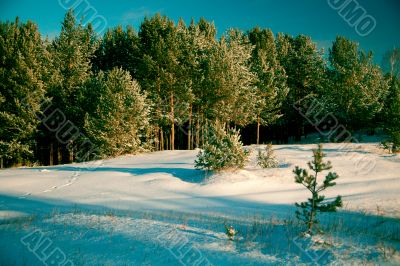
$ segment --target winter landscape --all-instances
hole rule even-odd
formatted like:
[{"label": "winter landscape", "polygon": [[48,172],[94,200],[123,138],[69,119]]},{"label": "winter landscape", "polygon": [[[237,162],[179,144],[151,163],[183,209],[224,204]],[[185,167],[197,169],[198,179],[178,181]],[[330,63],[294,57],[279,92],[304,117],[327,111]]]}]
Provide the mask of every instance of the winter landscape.
[{"label": "winter landscape", "polygon": [[[206,173],[193,169],[197,151],[163,151],[100,161],[90,168],[83,164],[73,164],[50,167],[22,168],[1,171],[1,217],[6,220],[1,225],[2,240],[0,248],[3,265],[37,265],[46,253],[32,254],[29,249],[38,242],[37,235],[23,243],[22,239],[36,230],[51,241],[50,252],[58,247],[76,265],[173,265],[197,265],[245,265],[305,265],[317,263],[337,265],[395,265],[399,263],[399,195],[400,183],[397,171],[388,171],[399,167],[399,156],[385,154],[373,143],[359,145],[353,144],[345,148],[339,144],[325,144],[327,156],[341,176],[334,192],[342,195],[344,206],[342,211],[321,217],[322,222],[319,228],[323,233],[309,237],[301,237],[302,225],[295,220],[293,203],[302,201],[306,195],[305,190],[293,182],[293,165],[305,166],[305,161],[311,159],[311,150],[315,145],[274,145],[279,166],[271,169],[263,169],[255,164],[255,157],[241,170],[208,176]],[[367,174],[357,168],[354,159],[361,154],[369,154],[377,165]],[[238,232],[235,240],[229,241],[225,233],[224,224],[232,225]],[[249,146],[249,150],[256,151],[260,146]]]},{"label": "winter landscape", "polygon": [[[311,4],[287,1],[289,8],[276,1],[256,1],[250,5],[233,1],[226,12],[234,12],[235,16],[222,15],[222,3],[191,3],[190,7],[176,1],[171,3],[128,3],[121,1],[120,6],[98,1],[59,1],[45,3],[3,2],[0,20],[0,265],[181,265],[186,266],[241,265],[400,265],[400,51],[398,2],[389,0],[379,3],[368,0],[362,2],[329,0]],[[301,8],[307,11],[303,14],[296,13]]]}]

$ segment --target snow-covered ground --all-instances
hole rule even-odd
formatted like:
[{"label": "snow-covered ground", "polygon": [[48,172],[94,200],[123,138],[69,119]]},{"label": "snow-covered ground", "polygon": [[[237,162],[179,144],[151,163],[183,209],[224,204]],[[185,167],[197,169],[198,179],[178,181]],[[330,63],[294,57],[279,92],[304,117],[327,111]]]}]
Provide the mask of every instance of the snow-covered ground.
[{"label": "snow-covered ground", "polygon": [[[316,237],[301,236],[302,228],[294,217],[294,203],[304,201],[309,195],[301,185],[294,183],[293,168],[297,165],[305,168],[312,155],[311,150],[317,145],[275,145],[274,149],[280,164],[278,168],[262,169],[256,165],[255,158],[256,152],[261,146],[246,147],[253,151],[250,161],[243,170],[213,174],[194,169],[194,160],[198,151],[168,151],[128,156],[85,164],[76,164],[48,167],[8,169],[0,171],[0,265],[55,265],[62,261],[68,265],[249,265],[345,264],[382,264],[395,265],[400,263],[400,156],[385,153],[376,143],[361,144],[324,144],[324,151],[339,176],[336,186],[327,190],[327,198],[342,194],[345,208],[337,213],[323,215],[320,230],[325,231]],[[239,232],[234,241],[229,241],[225,233],[224,224],[231,225]]]}]

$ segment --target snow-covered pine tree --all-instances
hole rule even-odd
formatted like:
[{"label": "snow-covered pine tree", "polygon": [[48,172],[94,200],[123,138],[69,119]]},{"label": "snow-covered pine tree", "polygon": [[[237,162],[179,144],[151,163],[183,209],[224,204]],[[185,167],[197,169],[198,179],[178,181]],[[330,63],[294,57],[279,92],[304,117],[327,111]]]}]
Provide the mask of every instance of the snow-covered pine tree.
[{"label": "snow-covered pine tree", "polygon": [[104,35],[98,47],[95,52],[95,55],[92,60],[93,64],[93,69],[97,72],[101,70],[108,71],[116,67],[119,67],[130,72],[130,76],[137,78],[139,65],[141,57],[140,44],[138,34],[130,24],[124,29],[120,24],[114,28],[108,30]]},{"label": "snow-covered pine tree", "polygon": [[[221,122],[232,123],[236,125],[243,126],[254,122],[255,118],[257,99],[260,98],[254,85],[256,80],[256,75],[250,70],[251,60],[251,52],[253,48],[247,36],[242,31],[235,29],[230,29],[220,41],[220,47],[222,51],[223,60],[222,61],[221,71],[218,76],[219,78],[215,89],[217,94],[222,91],[221,99],[219,97],[217,104],[213,107],[217,115]],[[223,86],[218,86],[220,84]]]},{"label": "snow-covered pine tree", "polygon": [[271,30],[267,29],[261,29],[257,27],[248,32],[249,39],[253,46],[251,61],[251,70],[256,76],[254,84],[256,88],[257,99],[257,103],[256,107],[257,111],[257,132],[256,143],[259,144],[260,140],[260,125],[269,125],[282,116],[281,111],[281,107],[284,99],[288,93],[289,90],[286,84],[287,77],[284,69],[280,64],[278,60],[276,46],[274,36]]},{"label": "snow-covered pine tree", "polygon": [[324,97],[327,101],[327,112],[332,112],[339,121],[345,126],[347,130],[355,130],[370,126],[374,128],[375,124],[374,118],[381,110],[389,88],[388,81],[384,78],[380,67],[373,63],[373,52],[366,52],[360,48],[357,43],[339,35],[334,42],[329,52],[329,64],[328,72],[329,84],[323,93]]},{"label": "snow-covered pine tree", "polygon": [[196,25],[193,20],[188,29],[189,33],[190,53],[188,53],[188,71],[190,71],[191,81],[191,86],[194,97],[191,109],[193,122],[192,147],[201,147],[204,138],[202,132],[204,132],[206,125],[205,121],[212,111],[212,107],[214,104],[213,93],[214,95],[213,86],[214,82],[212,77],[216,66],[211,64],[215,61],[212,58],[217,50],[216,29],[214,23],[206,21],[204,18],[201,18]]},{"label": "snow-covered pine tree", "polygon": [[179,114],[187,114],[187,105],[185,101],[178,99],[184,99],[188,91],[186,86],[182,86],[180,77],[181,71],[181,65],[179,61],[180,55],[180,40],[178,32],[179,26],[181,30],[184,25],[176,26],[172,20],[167,17],[157,14],[150,18],[145,18],[140,27],[139,36],[143,56],[141,60],[138,76],[141,78],[141,86],[147,91],[150,98],[155,105],[156,109],[153,114],[153,121],[158,124],[159,128],[160,142],[160,150],[165,148],[173,150],[175,147],[175,124],[180,118],[176,110],[182,108],[176,104],[181,104],[186,108],[186,112],[180,112]]},{"label": "snow-covered pine tree", "polygon": [[318,213],[323,212],[335,212],[338,207],[342,207],[342,201],[341,196],[337,196],[334,200],[329,201],[325,200],[325,196],[321,195],[320,193],[328,188],[336,185],[335,181],[339,176],[335,173],[329,172],[325,179],[321,184],[317,182],[318,174],[324,171],[332,168],[330,161],[324,163],[323,159],[325,155],[322,150],[322,146],[320,143],[317,149],[313,149],[313,160],[307,163],[309,167],[315,174],[309,174],[307,170],[300,168],[297,165],[293,171],[295,175],[295,182],[303,185],[311,193],[311,197],[307,201],[295,204],[300,210],[296,210],[296,217],[307,225],[308,233],[312,234],[314,225],[319,223],[317,216]]},{"label": "snow-covered pine tree", "polygon": [[207,142],[199,153],[195,162],[195,167],[198,169],[212,170],[217,171],[232,168],[243,168],[246,162],[249,154],[249,152],[244,149],[241,141],[239,131],[234,129],[226,129],[218,123],[208,128]]},{"label": "snow-covered pine tree", "polygon": [[17,17],[14,22],[0,22],[0,134],[0,166],[10,166],[15,164],[27,162],[33,158],[35,146],[35,141],[34,136],[37,131],[37,127],[40,121],[37,116],[41,108],[40,104],[44,97],[46,87],[44,81],[48,63],[45,54],[44,45],[37,27],[38,26],[31,22],[21,23]]},{"label": "snow-covered pine tree", "polygon": [[383,147],[389,150],[389,152],[395,153],[400,152],[400,81],[394,76],[391,77],[389,92],[386,99],[385,105],[383,110],[384,124],[384,130],[388,137],[387,139],[382,142]]},{"label": "snow-covered pine tree", "polygon": [[[79,129],[83,130],[85,107],[84,100],[82,94],[85,87],[92,74],[91,60],[98,44],[95,33],[90,23],[84,27],[81,23],[77,23],[73,10],[71,9],[66,14],[62,23],[60,35],[55,38],[47,48],[50,54],[50,62],[47,67],[50,77],[47,85],[48,87],[47,94],[52,100],[51,106],[46,106],[47,116],[56,109],[60,110],[70,122]],[[48,130],[42,126],[42,133],[39,141],[43,146],[49,150],[49,160],[50,164],[57,163],[68,162],[75,159],[76,155],[75,151],[80,150],[83,155],[83,146],[78,144],[84,142],[84,139],[80,137],[67,144],[61,143],[55,132]]]},{"label": "snow-covered pine tree", "polygon": [[102,156],[117,156],[123,154],[137,152],[142,148],[146,130],[149,125],[149,106],[146,101],[146,95],[141,93],[139,84],[131,78],[129,72],[115,67],[113,70],[105,73],[101,71],[90,81],[84,93],[84,97],[87,101],[85,104],[88,108],[85,118],[84,128],[86,134],[99,150]]},{"label": "snow-covered pine tree", "polygon": [[316,94],[324,87],[326,64],[324,60],[322,51],[318,50],[317,46],[309,36],[299,35],[295,37],[285,34],[278,33],[276,40],[278,61],[284,69],[287,76],[286,84],[289,88],[288,96],[283,98],[282,109],[284,115],[280,121],[286,127],[285,130],[289,134],[294,135],[297,141],[301,139],[301,137],[304,133],[304,127],[308,121],[292,106],[298,101],[309,95]]}]

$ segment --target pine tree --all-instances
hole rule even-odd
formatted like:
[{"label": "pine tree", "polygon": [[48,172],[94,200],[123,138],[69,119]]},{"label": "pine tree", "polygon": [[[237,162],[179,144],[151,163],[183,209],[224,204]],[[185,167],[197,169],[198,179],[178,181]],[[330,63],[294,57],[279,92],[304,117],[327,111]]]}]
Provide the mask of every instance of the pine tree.
[{"label": "pine tree", "polygon": [[[188,91],[179,81],[180,73],[180,64],[179,60],[180,54],[179,45],[178,30],[173,21],[166,17],[162,17],[159,13],[151,18],[145,18],[140,27],[139,36],[143,57],[140,64],[140,71],[141,85],[149,94],[150,98],[156,107],[157,107],[153,114],[153,121],[159,125],[161,140],[160,148],[164,150],[164,146],[172,150],[175,148],[175,124],[177,119],[175,110],[177,109],[176,102],[181,103],[187,106],[185,101],[177,101],[177,99],[185,98],[184,94]],[[165,138],[168,145],[164,145],[164,130],[169,131]]]},{"label": "pine tree", "polygon": [[227,50],[225,63],[227,66],[222,74],[225,78],[225,82],[228,94],[228,98],[222,100],[220,104],[218,105],[222,112],[229,115],[226,119],[220,119],[222,121],[240,126],[244,126],[255,121],[256,105],[258,97],[256,89],[254,85],[257,76],[250,70],[251,64],[251,53],[253,48],[247,36],[242,31],[230,29],[226,35],[226,40]]},{"label": "pine tree", "polygon": [[113,70],[105,73],[101,71],[89,82],[84,93],[87,109],[84,124],[85,133],[96,146],[100,152],[100,156],[115,156],[128,153],[133,153],[142,150],[146,137],[145,133],[149,123],[148,119],[149,111],[149,107],[146,101],[146,96],[141,93],[139,84],[131,78],[129,72],[115,67]]},{"label": "pine tree", "polygon": [[203,89],[200,93],[200,101],[202,104],[203,114],[207,120],[216,121],[220,123],[229,125],[231,123],[242,126],[249,124],[255,120],[255,112],[257,95],[254,84],[255,75],[250,70],[250,60],[252,47],[247,38],[241,31],[231,29],[216,42],[207,52],[199,65],[204,78],[201,83]]},{"label": "pine tree", "polygon": [[193,147],[201,147],[206,137],[204,133],[209,120],[215,120],[215,117],[213,118],[212,106],[214,105],[213,96],[214,91],[213,78],[212,58],[217,49],[216,30],[214,23],[206,21],[204,18],[201,18],[196,25],[193,20],[188,28],[189,34],[190,48],[192,52],[189,57],[191,65],[189,69],[192,82],[192,86],[191,86],[194,97],[192,106],[193,128]]},{"label": "pine tree", "polygon": [[217,171],[233,168],[234,169],[239,168],[243,168],[247,159],[249,154],[247,150],[243,149],[243,146],[240,140],[240,136],[239,131],[232,129],[225,130],[224,127],[217,123],[209,128],[208,131],[207,142],[197,156],[195,163],[195,167],[198,169],[203,169]]},{"label": "pine tree", "polygon": [[176,71],[177,78],[176,87],[176,99],[174,103],[174,123],[182,130],[175,133],[180,134],[187,134],[187,146],[189,150],[193,146],[191,143],[192,134],[191,130],[193,119],[193,104],[195,96],[193,90],[193,85],[195,80],[192,76],[197,69],[194,69],[194,55],[195,51],[192,49],[190,32],[183,19],[181,18],[176,26],[176,40],[178,48],[177,58],[178,64]]},{"label": "pine tree", "polygon": [[384,130],[388,137],[388,138],[383,141],[382,144],[384,148],[389,150],[389,152],[400,152],[400,48],[394,48],[386,53],[383,60],[383,64],[384,68],[387,72],[386,77],[389,83],[389,89],[384,104],[381,114],[381,117],[383,121],[383,126]]},{"label": "pine tree", "polygon": [[323,159],[325,155],[322,150],[322,146],[320,143],[317,149],[313,149],[313,160],[308,163],[309,168],[315,173],[310,175],[307,170],[300,168],[297,165],[293,171],[295,175],[295,182],[301,184],[309,190],[311,194],[311,198],[308,198],[308,201],[294,204],[301,210],[296,210],[296,217],[307,225],[309,234],[313,232],[313,226],[319,223],[317,216],[318,213],[323,212],[335,212],[338,207],[342,207],[342,203],[341,196],[337,196],[333,201],[326,201],[324,196],[319,194],[328,188],[336,185],[335,181],[339,176],[335,173],[329,172],[322,184],[318,183],[318,174],[326,170],[330,170],[332,167],[330,162],[324,162]]},{"label": "pine tree", "polygon": [[252,53],[251,64],[251,71],[257,75],[255,84],[257,89],[258,100],[257,105],[257,139],[256,143],[260,144],[260,125],[270,125],[282,116],[281,111],[281,107],[284,99],[287,95],[288,89],[286,82],[287,77],[285,71],[278,61],[275,41],[272,31],[256,27],[248,33],[249,39],[254,46]]},{"label": "pine tree", "polygon": [[[193,19],[191,24],[188,28],[182,19],[180,19],[177,26],[177,40],[178,38],[180,52],[178,57],[179,65],[179,76],[178,80],[181,91],[179,99],[180,103],[177,107],[175,111],[177,113],[177,117],[176,121],[179,126],[186,131],[182,132],[187,134],[187,149],[194,149],[194,134],[193,136],[194,128],[193,129],[194,121],[194,105],[196,98],[194,91],[196,86],[199,82],[200,79],[197,58],[197,49],[195,39],[196,29]],[[187,127],[184,126],[187,122]]]},{"label": "pine tree", "polygon": [[381,110],[388,90],[388,83],[383,76],[380,68],[373,63],[373,56],[371,52],[367,53],[358,48],[358,44],[343,37],[338,36],[329,52],[329,69],[328,76],[331,84],[324,93],[327,103],[327,111],[334,113],[338,120],[349,130],[354,130],[369,126],[373,126],[374,118]]},{"label": "pine tree", "polygon": [[382,142],[383,146],[391,152],[394,153],[400,152],[400,81],[394,76],[390,76],[390,83],[389,92],[386,98],[385,105],[383,109],[383,114],[384,122],[383,124],[385,133],[388,135],[388,138]]},{"label": "pine tree", "polygon": [[35,135],[37,131],[37,127],[40,121],[38,117],[41,108],[40,104],[44,99],[44,95],[46,88],[45,84],[47,61],[42,40],[40,34],[36,25],[29,21],[26,23],[21,23],[18,18],[13,22],[0,22],[0,134],[0,154],[1,166],[10,166],[14,164],[23,163],[33,159],[35,145]]},{"label": "pine tree", "polygon": [[322,57],[323,52],[317,49],[316,44],[312,41],[310,37],[304,35],[300,35],[296,37],[284,34],[278,34],[276,41],[279,62],[284,67],[287,77],[287,84],[289,91],[283,103],[283,112],[284,116],[282,120],[290,134],[295,136],[296,140],[299,141],[304,133],[304,127],[307,122],[305,118],[294,108],[294,104],[308,96],[313,95],[317,95],[325,87],[326,71],[325,63]]},{"label": "pine tree", "polygon": [[49,94],[53,99],[53,104],[62,110],[69,119],[77,125],[82,125],[82,113],[80,101],[80,97],[81,89],[85,83],[91,76],[91,63],[97,44],[91,24],[84,28],[81,24],[77,24],[73,10],[69,10],[66,14],[62,26],[60,36],[55,39],[48,48],[51,54],[53,74],[49,86]]},{"label": "pine tree", "polygon": [[116,66],[128,71],[133,78],[138,78],[139,73],[138,72],[139,64],[142,58],[139,38],[137,33],[132,26],[127,26],[124,31],[121,25],[107,31],[102,38],[93,58],[92,62],[93,64],[93,69],[97,72],[100,70],[107,71],[111,70]]},{"label": "pine tree", "polygon": [[[67,120],[71,121],[73,125],[82,131],[84,123],[84,107],[82,95],[86,82],[91,78],[91,64],[97,45],[97,40],[91,25],[83,27],[81,23],[77,23],[75,17],[73,10],[71,8],[66,14],[63,21],[60,36],[56,37],[47,48],[50,54],[49,72],[50,78],[49,77],[47,96],[52,99],[50,107],[46,106],[47,115],[58,108],[65,116]],[[39,140],[45,148],[49,149],[50,165],[54,162],[58,163],[65,162],[69,162],[73,154],[73,147],[78,146],[79,142],[83,142],[83,139],[75,139],[73,143],[63,143],[58,139],[56,134],[43,127],[41,129],[42,134]]]}]

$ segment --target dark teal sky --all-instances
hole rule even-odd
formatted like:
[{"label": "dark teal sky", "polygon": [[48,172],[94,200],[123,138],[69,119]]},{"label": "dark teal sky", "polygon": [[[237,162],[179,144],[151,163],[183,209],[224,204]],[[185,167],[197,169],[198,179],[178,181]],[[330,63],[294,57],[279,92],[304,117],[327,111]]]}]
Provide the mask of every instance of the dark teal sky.
[{"label": "dark teal sky", "polygon": [[[220,34],[230,27],[246,30],[256,25],[273,29],[274,33],[283,32],[295,35],[302,33],[310,36],[320,47],[328,48],[336,35],[343,35],[359,42],[364,49],[372,50],[376,56],[376,62],[380,62],[382,54],[387,50],[395,46],[400,47],[400,0],[358,0],[359,4],[376,20],[376,28],[367,36],[363,37],[358,35],[354,28],[350,27],[344,19],[334,10],[330,7],[327,0],[288,0],[284,1],[272,0],[234,0],[228,1],[212,0],[195,1],[171,0],[167,1],[155,0],[87,0],[96,10],[98,14],[106,17],[108,28],[121,24],[126,25],[130,24],[137,28],[145,15],[151,15],[158,12],[168,16],[177,21],[181,16],[188,24],[193,16],[196,20],[202,16],[209,20],[214,20]],[[60,24],[66,11],[60,4],[58,0],[47,1],[17,0],[13,1],[1,0],[0,9],[0,20],[13,20],[17,15],[23,20],[29,19],[37,23],[42,34],[52,37],[60,31]],[[79,2],[74,0],[59,0],[63,2]]]}]

